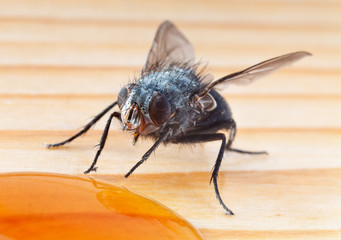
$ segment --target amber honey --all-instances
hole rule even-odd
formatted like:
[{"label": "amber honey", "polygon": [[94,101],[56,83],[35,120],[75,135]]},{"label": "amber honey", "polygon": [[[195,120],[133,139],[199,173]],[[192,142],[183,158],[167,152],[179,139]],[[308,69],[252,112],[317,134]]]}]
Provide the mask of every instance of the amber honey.
[{"label": "amber honey", "polygon": [[136,194],[126,189],[93,179],[66,175],[42,173],[12,173],[12,174],[0,174],[0,239],[150,239],[201,239],[200,234],[185,220],[167,208],[156,202]]}]

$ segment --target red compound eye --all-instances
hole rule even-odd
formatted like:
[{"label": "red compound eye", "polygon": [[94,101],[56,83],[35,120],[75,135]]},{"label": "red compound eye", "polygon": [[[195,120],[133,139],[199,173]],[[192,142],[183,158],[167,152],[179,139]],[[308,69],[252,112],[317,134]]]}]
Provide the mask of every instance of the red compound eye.
[{"label": "red compound eye", "polygon": [[150,102],[149,107],[149,113],[150,117],[154,124],[159,125],[161,125],[165,123],[169,118],[171,114],[171,108],[170,104],[168,100],[164,95],[157,92],[155,92]]},{"label": "red compound eye", "polygon": [[120,91],[119,93],[117,102],[120,109],[122,109],[123,106],[126,100],[130,93],[137,85],[138,84],[132,83],[125,85]]}]

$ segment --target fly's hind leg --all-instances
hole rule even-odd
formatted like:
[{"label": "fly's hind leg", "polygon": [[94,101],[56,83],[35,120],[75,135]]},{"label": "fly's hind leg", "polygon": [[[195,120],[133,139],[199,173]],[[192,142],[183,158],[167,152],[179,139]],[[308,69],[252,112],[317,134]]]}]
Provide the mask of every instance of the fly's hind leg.
[{"label": "fly's hind leg", "polygon": [[244,154],[249,154],[253,155],[258,154],[269,154],[265,151],[249,151],[233,148],[231,146],[234,140],[236,133],[236,124],[234,120],[232,119],[231,118],[229,122],[227,127],[224,127],[230,131],[230,133],[228,142],[226,145],[225,149],[226,151],[230,151],[239,153]]},{"label": "fly's hind leg", "polygon": [[219,93],[214,90],[210,91],[211,96],[216,100],[217,106],[213,111],[208,112],[207,116],[201,120],[198,125],[201,126],[195,130],[196,132],[207,133],[214,133],[220,130],[226,130],[230,131],[230,135],[228,141],[226,145],[225,150],[244,154],[268,154],[264,151],[248,151],[232,148],[232,144],[234,140],[236,133],[236,123],[233,119],[232,114],[228,105],[223,97]]},{"label": "fly's hind leg", "polygon": [[225,150],[233,152],[235,152],[243,154],[248,154],[252,155],[263,154],[268,155],[268,152],[264,151],[248,151],[232,148],[230,148]]}]

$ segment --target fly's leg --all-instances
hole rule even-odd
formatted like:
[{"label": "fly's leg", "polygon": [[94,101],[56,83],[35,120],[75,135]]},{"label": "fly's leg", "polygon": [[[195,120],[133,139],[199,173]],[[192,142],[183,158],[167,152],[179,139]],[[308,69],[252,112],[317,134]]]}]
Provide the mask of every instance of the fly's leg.
[{"label": "fly's leg", "polygon": [[[228,215],[234,215],[233,213],[226,205],[223,201],[220,194],[217,181],[220,167],[224,153],[224,151],[233,151],[241,153],[252,154],[266,154],[266,152],[255,152],[247,151],[231,148],[233,142],[236,134],[236,124],[234,120],[230,118],[230,119],[226,120],[222,120],[222,121],[213,125],[209,122],[210,120],[206,123],[204,122],[206,126],[200,129],[197,129],[189,134],[181,137],[177,139],[173,142],[186,143],[196,143],[213,141],[220,140],[222,141],[218,156],[214,165],[211,176],[210,183],[213,181],[215,191],[217,199],[224,209]],[[224,134],[220,133],[214,133],[213,131],[217,131],[219,129],[225,129],[229,130],[229,138],[226,144],[226,138]],[[207,133],[199,134],[203,131]],[[208,132],[212,131],[212,133]]]},{"label": "fly's leg", "polygon": [[253,155],[258,154],[269,154],[265,151],[247,151],[234,148],[231,148],[231,146],[235,137],[236,133],[236,124],[234,120],[232,118],[229,122],[229,126],[226,128],[230,130],[230,135],[229,140],[225,147],[226,151],[230,151],[239,153],[244,154],[249,154]]},{"label": "fly's leg", "polygon": [[264,151],[248,151],[232,148],[230,148],[225,150],[235,152],[239,153],[244,154],[256,155],[259,154],[263,154],[268,155],[268,152]]},{"label": "fly's leg", "polygon": [[99,155],[100,157],[101,152],[103,149],[105,145],[106,140],[107,138],[111,123],[113,117],[120,119],[121,119],[121,114],[117,112],[113,112],[108,119],[99,144],[98,143],[99,148],[91,165],[88,170],[87,170],[83,173],[87,174],[91,172],[92,171],[96,171],[97,168],[95,166],[97,162]]},{"label": "fly's leg", "polygon": [[170,133],[171,131],[171,129],[168,129],[154,144],[143,156],[141,160],[134,165],[134,167],[123,177],[127,178],[134,172],[136,168],[137,168],[144,162],[148,159],[150,155],[159,145],[161,143],[165,140]]},{"label": "fly's leg", "polygon": [[58,143],[52,144],[47,144],[46,147],[48,148],[52,148],[61,146],[72,141],[80,136],[84,134],[99,120],[111,109],[116,105],[117,105],[117,102],[114,102],[105,109],[91,120],[86,126],[84,126],[82,130],[73,136],[66,140]]},{"label": "fly's leg", "polygon": [[[220,167],[223,157],[225,149],[226,143],[226,138],[224,134],[220,133],[214,133],[210,134],[198,134],[186,136],[181,137],[180,142],[185,143],[194,143],[207,142],[212,141],[221,140],[221,146],[214,166],[212,172],[210,183],[213,181],[216,197],[228,215],[234,215],[234,214],[226,205],[223,201],[220,194],[217,181]],[[232,144],[231,135],[232,137],[231,133],[230,136],[228,144],[231,142]]]}]

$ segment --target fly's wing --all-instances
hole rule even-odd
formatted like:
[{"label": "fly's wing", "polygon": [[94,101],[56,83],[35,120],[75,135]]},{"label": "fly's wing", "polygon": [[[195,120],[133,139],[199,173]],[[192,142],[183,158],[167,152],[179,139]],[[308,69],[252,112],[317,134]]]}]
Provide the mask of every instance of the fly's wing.
[{"label": "fly's wing", "polygon": [[193,64],[195,55],[193,46],[171,22],[165,20],[159,27],[148,55],[146,64],[144,70],[148,71],[162,64],[173,63],[179,63],[177,62]]},{"label": "fly's wing", "polygon": [[211,83],[200,93],[198,95],[201,97],[207,94],[211,89],[217,85],[226,85],[230,83],[234,83],[239,84],[248,83],[258,78],[277,70],[294,62],[306,56],[312,55],[308,52],[300,51],[299,52],[295,52],[284,55],[267,60],[241,71],[234,73],[230,74]]}]

